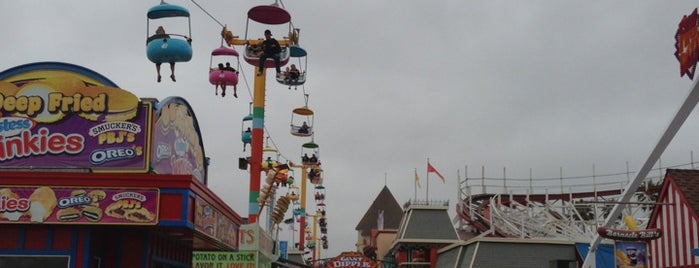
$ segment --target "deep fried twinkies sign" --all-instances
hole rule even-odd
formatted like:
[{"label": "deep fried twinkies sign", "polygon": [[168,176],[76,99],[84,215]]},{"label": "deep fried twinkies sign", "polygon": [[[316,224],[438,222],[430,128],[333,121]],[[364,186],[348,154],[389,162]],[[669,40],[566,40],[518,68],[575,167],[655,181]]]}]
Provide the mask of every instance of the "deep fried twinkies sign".
[{"label": "deep fried twinkies sign", "polygon": [[249,252],[236,252],[214,251],[194,251],[192,257],[192,267],[197,268],[256,268],[257,253],[253,251]]},{"label": "deep fried twinkies sign", "polygon": [[103,76],[82,67],[63,63],[34,63],[16,67],[0,72],[0,168],[89,168],[96,172],[145,171],[147,167],[150,127],[152,108],[150,103],[141,103],[135,95],[118,87]]}]

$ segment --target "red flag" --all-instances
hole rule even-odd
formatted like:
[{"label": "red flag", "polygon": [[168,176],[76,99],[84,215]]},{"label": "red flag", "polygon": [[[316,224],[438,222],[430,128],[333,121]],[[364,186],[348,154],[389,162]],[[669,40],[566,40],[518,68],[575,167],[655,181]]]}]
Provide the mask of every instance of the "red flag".
[{"label": "red flag", "polygon": [[436,173],[439,178],[444,182],[445,182],[445,180],[443,176],[428,162],[427,169],[428,174],[430,172]]}]

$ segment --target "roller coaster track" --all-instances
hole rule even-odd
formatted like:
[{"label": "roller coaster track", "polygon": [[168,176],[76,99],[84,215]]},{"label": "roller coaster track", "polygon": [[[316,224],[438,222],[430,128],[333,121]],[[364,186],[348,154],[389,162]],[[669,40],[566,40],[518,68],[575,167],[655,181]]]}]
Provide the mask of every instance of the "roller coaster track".
[{"label": "roller coaster track", "polygon": [[[502,237],[537,238],[558,238],[576,241],[589,241],[592,237],[598,224],[603,220],[606,202],[608,207],[614,197],[622,195],[622,189],[607,190],[591,192],[578,192],[551,194],[479,194],[471,195],[458,203],[456,209],[458,217],[463,220],[471,227],[471,231],[481,236]],[[628,205],[629,209],[628,213],[634,216],[641,226],[645,226],[649,210],[652,195],[660,191],[659,187],[642,187],[637,190],[634,204]],[[580,215],[580,211],[588,211],[589,215]]]}]

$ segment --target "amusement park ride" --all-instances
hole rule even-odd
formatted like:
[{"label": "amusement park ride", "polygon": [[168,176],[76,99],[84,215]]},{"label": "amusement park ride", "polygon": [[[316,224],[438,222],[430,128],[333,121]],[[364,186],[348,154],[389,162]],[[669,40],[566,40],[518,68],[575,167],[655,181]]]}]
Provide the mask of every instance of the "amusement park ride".
[{"label": "amusement park ride", "polygon": [[[299,46],[299,29],[292,26],[290,13],[277,0],[273,4],[256,6],[248,10],[245,37],[235,36],[224,24],[221,33],[221,45],[210,52],[209,81],[215,88],[215,95],[221,87],[221,96],[225,97],[227,87],[232,86],[235,91],[239,78],[240,70],[222,68],[218,63],[229,62],[240,68],[239,54],[235,47],[243,47],[243,61],[255,67],[255,73],[263,73],[254,77],[254,90],[250,113],[243,116],[241,126],[241,139],[244,151],[250,143],[250,157],[246,158],[249,164],[250,176],[248,223],[258,222],[260,214],[266,205],[269,212],[267,231],[271,233],[279,223],[299,222],[299,240],[296,245],[298,250],[303,251],[307,248],[312,251],[311,258],[315,259],[321,248],[328,249],[326,209],[324,201],[325,196],[319,150],[319,146],[312,141],[315,131],[313,123],[314,111],[308,107],[308,94],[304,93],[305,106],[293,109],[290,126],[290,134],[297,137],[312,139],[302,145],[301,164],[279,162],[279,152],[272,146],[263,142],[265,131],[264,122],[265,108],[266,68],[276,68],[273,58],[269,58],[259,67],[263,39],[247,38],[251,22],[257,23],[263,26],[288,25],[288,36],[278,41],[282,48],[279,54],[281,68],[292,62],[293,68],[298,70],[298,76],[287,77],[287,72],[276,75],[276,81],[281,84],[296,89],[306,83],[307,51]],[[185,7],[162,2],[158,5],[153,7],[147,13],[148,21],[147,30],[148,34],[154,33],[156,27],[152,20],[187,18],[189,28],[186,34],[179,34],[177,29],[168,29],[165,35],[152,35],[147,40],[147,55],[149,60],[159,66],[164,63],[171,63],[174,79],[174,63],[179,62],[188,62],[192,57],[190,13]],[[311,194],[316,198],[316,214],[307,213],[306,196]],[[300,189],[295,183],[293,176],[293,169],[301,169]],[[316,190],[312,194],[307,191],[307,177]],[[288,206],[293,208],[291,219],[284,220]],[[279,196],[277,189],[287,188],[287,192]],[[306,217],[313,217],[313,224],[309,225],[306,221]],[[261,188],[262,171],[267,175]],[[322,235],[318,237],[317,233],[318,225]]]}]

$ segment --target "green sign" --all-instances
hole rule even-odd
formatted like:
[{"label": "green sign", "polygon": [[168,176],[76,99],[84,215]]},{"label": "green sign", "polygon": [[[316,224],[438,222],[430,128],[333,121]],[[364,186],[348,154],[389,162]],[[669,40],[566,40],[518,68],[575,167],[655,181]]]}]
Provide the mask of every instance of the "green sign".
[{"label": "green sign", "polygon": [[253,251],[239,252],[211,251],[193,251],[192,266],[194,268],[255,268],[257,261],[257,253]]}]

